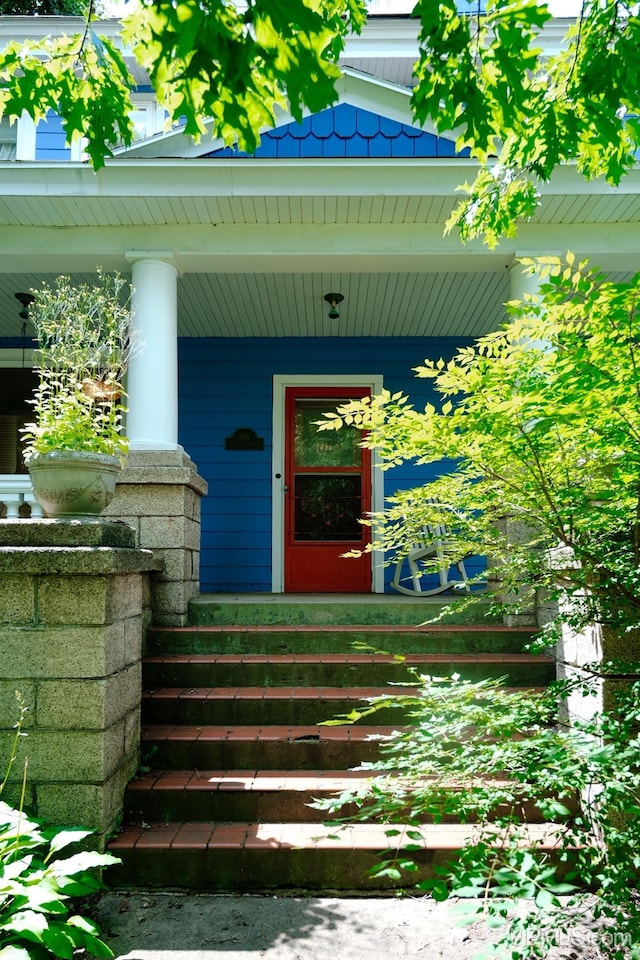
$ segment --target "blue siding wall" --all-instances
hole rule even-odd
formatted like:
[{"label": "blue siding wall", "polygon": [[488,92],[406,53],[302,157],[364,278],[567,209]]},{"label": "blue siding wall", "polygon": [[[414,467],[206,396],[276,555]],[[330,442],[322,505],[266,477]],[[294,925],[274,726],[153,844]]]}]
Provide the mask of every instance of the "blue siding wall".
[{"label": "blue siding wall", "polygon": [[[456,154],[454,141],[427,133],[416,127],[394,121],[348,104],[341,104],[308,117],[300,123],[291,123],[263,133],[260,145],[252,157],[259,158],[361,158],[416,157],[425,158],[469,156],[468,149]],[[250,156],[229,146],[203,155],[210,158],[246,158]]]},{"label": "blue siding wall", "polygon": [[65,143],[66,138],[62,123],[61,117],[49,110],[46,120],[39,123],[36,130],[36,160],[69,160],[71,155],[70,149]]},{"label": "blue siding wall", "polygon": [[[22,336],[16,336],[12,337],[0,337],[0,349],[21,349],[24,345],[27,350],[34,349],[37,345],[37,342],[29,337],[28,336],[24,342]],[[16,327],[18,324],[16,321]]]},{"label": "blue siding wall", "polygon": [[[209,484],[209,494],[203,501],[201,589],[210,592],[270,592],[271,584],[272,380],[273,374],[383,374],[386,389],[406,392],[418,408],[433,398],[431,381],[416,379],[411,369],[427,358],[449,357],[468,340],[424,338],[391,339],[387,338],[191,339],[180,340],[180,440]],[[434,475],[426,466],[419,469],[406,466],[385,473],[386,493],[428,481]],[[224,440],[240,427],[251,427],[265,442],[263,451],[226,451]],[[393,571],[386,569],[387,583]]]}]

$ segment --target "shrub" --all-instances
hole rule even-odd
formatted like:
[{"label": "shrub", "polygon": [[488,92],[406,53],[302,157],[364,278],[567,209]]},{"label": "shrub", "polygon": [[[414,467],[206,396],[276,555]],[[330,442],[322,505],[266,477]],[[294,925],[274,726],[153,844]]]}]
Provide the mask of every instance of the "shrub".
[{"label": "shrub", "polygon": [[[590,912],[594,919],[593,938],[608,960],[640,958],[640,896],[636,891],[640,866],[640,681],[620,690],[615,710],[567,727],[557,719],[557,703],[573,688],[588,694],[584,681],[556,682],[543,692],[512,691],[495,679],[472,683],[455,678],[418,677],[414,695],[375,697],[366,709],[334,722],[349,722],[391,705],[409,712],[410,725],[381,739],[381,761],[361,765],[372,777],[356,789],[313,805],[337,814],[345,804],[357,804],[358,812],[340,822],[372,819],[389,824],[389,837],[399,835],[397,824],[408,825],[410,844],[381,860],[373,874],[399,881],[418,869],[413,855],[424,847],[419,826],[426,820],[440,822],[450,818],[470,824],[470,838],[455,861],[435,869],[435,876],[416,885],[441,901],[453,895],[467,900],[468,919],[483,917],[492,925],[503,926],[498,945],[511,960],[542,958],[565,937],[572,921]],[[547,823],[545,848],[532,840],[528,824],[534,808]]]},{"label": "shrub", "polygon": [[[114,954],[101,939],[96,925],[81,915],[72,912],[70,899],[94,894],[103,887],[96,870],[119,861],[111,855],[83,850],[60,858],[60,852],[90,836],[90,831],[77,828],[60,828],[47,826],[25,814],[23,804],[26,782],[27,762],[25,761],[21,801],[17,809],[0,799],[0,960],[43,960],[50,957],[72,960],[75,950],[83,949],[100,958],[110,958]],[[21,705],[21,714],[8,767],[14,764],[25,711]],[[1,793],[8,780],[9,769],[0,788]]]}]

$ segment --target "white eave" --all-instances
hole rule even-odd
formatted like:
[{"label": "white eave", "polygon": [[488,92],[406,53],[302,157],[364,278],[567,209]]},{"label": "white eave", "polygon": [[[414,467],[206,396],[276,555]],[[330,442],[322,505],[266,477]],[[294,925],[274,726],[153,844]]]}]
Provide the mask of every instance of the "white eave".
[{"label": "white eave", "polygon": [[65,270],[65,257],[90,270],[101,252],[111,268],[126,269],[125,251],[157,249],[174,251],[183,271],[268,269],[272,270],[349,269],[379,270],[393,262],[404,269],[442,269],[455,262],[461,269],[490,270],[510,262],[516,253],[564,253],[567,249],[613,263],[615,269],[636,270],[640,262],[640,171],[631,172],[617,190],[600,180],[586,185],[573,168],[561,168],[544,189],[542,207],[532,222],[520,226],[518,240],[506,240],[492,253],[478,242],[463,246],[454,233],[443,237],[443,227],[458,198],[458,184],[473,178],[475,166],[471,160],[158,160],[114,160],[96,174],[84,164],[0,162],[0,271],[14,271],[28,262],[33,270],[44,257],[54,270]]}]

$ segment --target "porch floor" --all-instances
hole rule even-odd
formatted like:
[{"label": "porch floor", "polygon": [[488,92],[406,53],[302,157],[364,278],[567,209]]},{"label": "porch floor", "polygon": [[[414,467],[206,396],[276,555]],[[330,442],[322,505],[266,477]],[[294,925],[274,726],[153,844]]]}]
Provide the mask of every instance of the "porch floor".
[{"label": "porch floor", "polygon": [[243,593],[201,593],[194,602],[239,603],[270,603],[281,604],[304,603],[323,603],[327,604],[338,603],[385,604],[394,603],[413,604],[417,603],[436,607],[441,607],[455,601],[456,598],[449,594],[435,596],[415,597],[397,594],[331,593]]}]

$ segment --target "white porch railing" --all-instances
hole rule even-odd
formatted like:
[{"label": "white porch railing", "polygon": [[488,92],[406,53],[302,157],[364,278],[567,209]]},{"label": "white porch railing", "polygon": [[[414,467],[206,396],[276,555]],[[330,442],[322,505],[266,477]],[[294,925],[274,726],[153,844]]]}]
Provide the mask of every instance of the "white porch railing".
[{"label": "white porch railing", "polygon": [[42,509],[35,499],[32,490],[29,474],[0,474],[0,517],[4,516],[8,519],[31,517],[42,517]]}]

